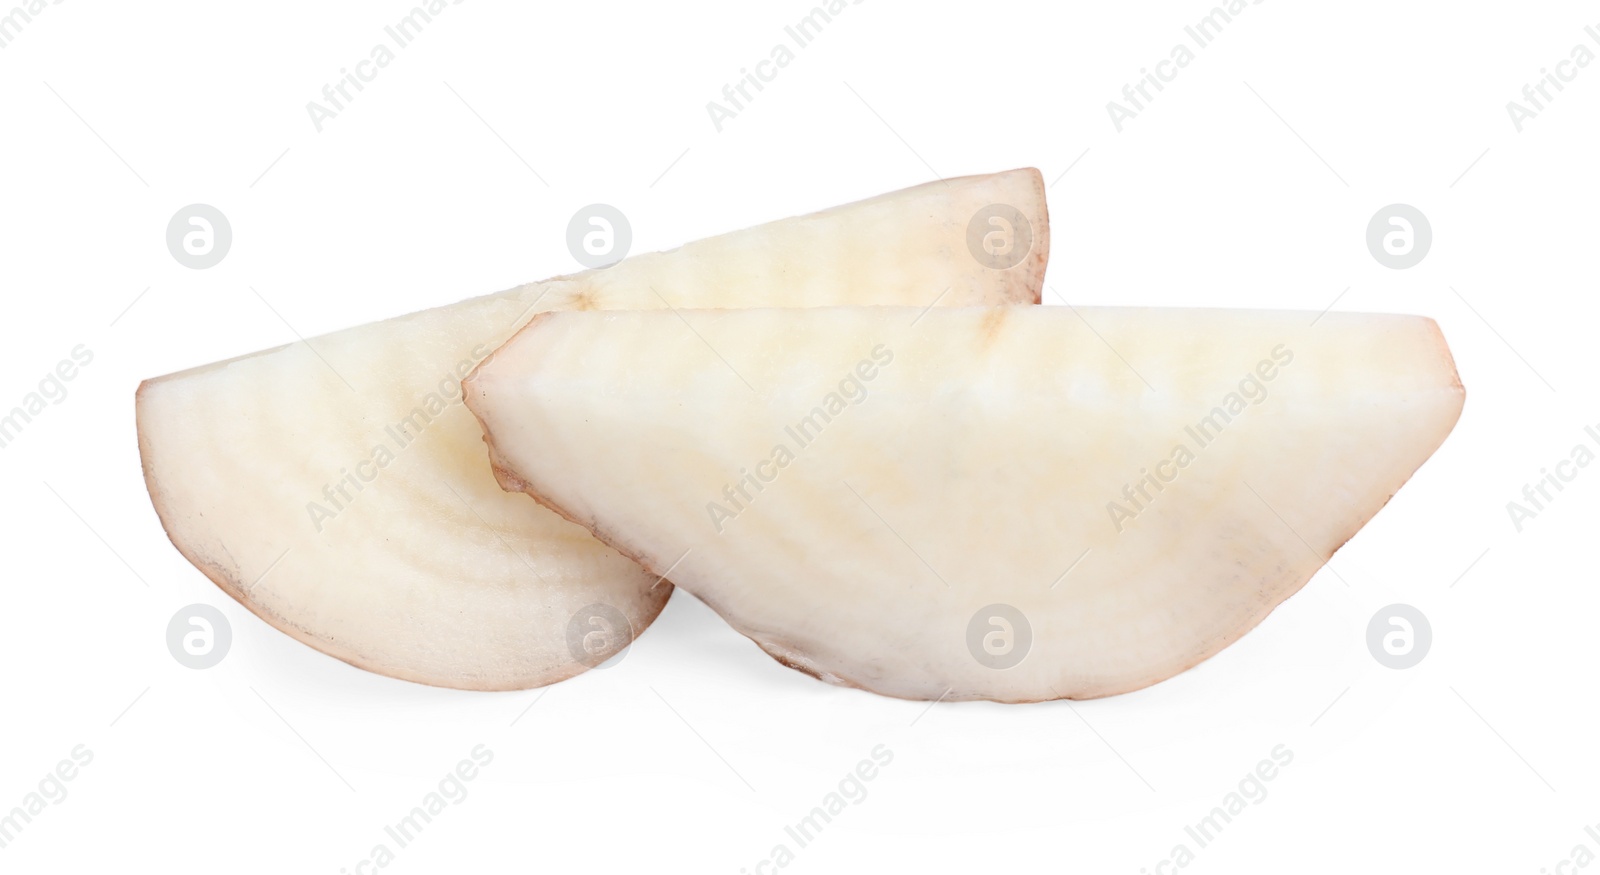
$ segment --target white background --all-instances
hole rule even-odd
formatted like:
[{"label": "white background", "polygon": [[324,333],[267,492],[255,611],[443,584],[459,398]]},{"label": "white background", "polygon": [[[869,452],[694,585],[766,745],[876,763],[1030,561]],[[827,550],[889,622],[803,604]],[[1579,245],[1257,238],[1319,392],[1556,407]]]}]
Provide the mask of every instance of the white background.
[{"label": "white background", "polygon": [[[1105,107],[1211,8],[1204,0],[1130,4],[865,2],[848,7],[719,133],[705,105],[773,48],[810,4],[521,4],[475,0],[448,9],[319,134],[305,105],[380,41],[408,4],[65,2],[44,8],[0,53],[0,408],[10,410],[78,343],[95,354],[69,392],[0,452],[4,580],[0,811],[17,804],[78,743],[95,760],[0,855],[4,871],[120,871],[141,861],[165,871],[350,872],[477,743],[495,752],[469,793],[398,854],[389,871],[752,871],[876,744],[895,759],[787,870],[812,872],[983,871],[1151,872],[1184,842],[1195,872],[1555,872],[1600,820],[1594,740],[1597,469],[1586,470],[1519,534],[1505,506],[1600,423],[1595,303],[1597,62],[1517,133],[1504,105],[1600,27],[1600,12],[1579,2],[1299,4],[1270,0],[1248,8],[1119,134]],[[354,670],[271,629],[222,594],[167,543],[141,484],[131,401],[140,379],[575,269],[563,232],[576,208],[600,200],[626,212],[641,252],[946,176],[1031,165],[1051,183],[1052,288],[1074,304],[1227,306],[1423,313],[1440,321],[1469,394],[1456,432],[1406,488],[1304,588],[1238,644],[1188,673],[1139,693],[1085,703],[924,705],[831,687],[779,666],[682,592],[618,665],[541,691],[482,695],[427,688]],[[187,670],[165,650],[167,619],[192,602],[214,603],[233,621],[234,649],[216,669]],[[1414,204],[1432,220],[1433,251],[1409,271],[1382,268],[1364,247],[1367,220],[1393,202]],[[1393,602],[1413,604],[1432,620],[1434,647],[1416,669],[1385,670],[1366,651],[1367,620]],[[198,272],[177,265],[163,241],[170,216],[197,201],[230,217],[236,242],[220,266]],[[1251,806],[1203,850],[1184,834],[1278,744],[1295,757]]]}]

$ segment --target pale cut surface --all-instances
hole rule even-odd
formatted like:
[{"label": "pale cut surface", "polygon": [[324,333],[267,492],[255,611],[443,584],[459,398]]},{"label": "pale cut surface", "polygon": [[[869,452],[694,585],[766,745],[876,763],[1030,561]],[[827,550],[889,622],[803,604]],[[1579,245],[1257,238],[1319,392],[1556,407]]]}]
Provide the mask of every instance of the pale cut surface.
[{"label": "pale cut surface", "polygon": [[528,326],[466,381],[467,403],[484,424],[503,484],[529,493],[702,599],[779,661],[826,680],[904,698],[1017,701],[1104,696],[1139,689],[1184,671],[1237,640],[1309,579],[1381,507],[1442,442],[1459,416],[1464,395],[1445,341],[1431,319],[1406,316],[1207,310],[1048,308],[917,310],[890,308],[544,315]]},{"label": "pale cut surface", "polygon": [[[563,277],[148,381],[137,394],[139,441],[149,494],[172,541],[190,562],[268,623],[333,656],[372,671],[423,683],[469,689],[517,689],[547,684],[576,674],[626,643],[629,630],[606,629],[619,614],[636,636],[661,610],[673,587],[528,498],[502,492],[490,471],[479,426],[460,403],[459,379],[538,311],[577,309],[860,304],[959,305],[1037,302],[1049,243],[1043,186],[1036,170],[943,181],[634,258],[605,269]],[[1006,271],[980,265],[967,247],[967,224],[980,209],[998,202],[1018,209],[1030,222],[1034,242],[1026,258]],[[578,612],[597,603],[618,612],[594,617]]]}]

